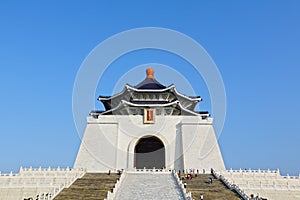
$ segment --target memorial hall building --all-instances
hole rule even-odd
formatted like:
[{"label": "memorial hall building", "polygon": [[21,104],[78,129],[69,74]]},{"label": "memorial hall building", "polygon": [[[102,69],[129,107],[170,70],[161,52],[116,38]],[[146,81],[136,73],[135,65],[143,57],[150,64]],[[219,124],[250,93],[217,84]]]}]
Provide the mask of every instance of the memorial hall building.
[{"label": "memorial hall building", "polygon": [[225,169],[224,163],[222,157],[212,125],[213,121],[208,112],[195,110],[196,105],[202,100],[200,96],[187,96],[177,91],[175,86],[171,85],[167,87],[158,82],[154,77],[154,70],[150,68],[146,70],[146,79],[135,86],[126,85],[121,93],[110,96],[99,96],[98,100],[102,102],[106,111],[92,111],[87,119],[87,126],[85,132],[74,167],[77,168],[84,168],[91,172],[105,172],[109,170],[143,168],[156,168],[177,169],[204,169],[209,171],[212,168],[223,170]]}]

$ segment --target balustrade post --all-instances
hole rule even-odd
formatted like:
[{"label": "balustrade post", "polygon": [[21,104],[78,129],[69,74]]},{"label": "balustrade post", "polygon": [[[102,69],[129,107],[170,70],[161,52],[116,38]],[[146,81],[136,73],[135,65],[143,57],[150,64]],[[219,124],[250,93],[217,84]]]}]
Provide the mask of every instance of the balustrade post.
[{"label": "balustrade post", "polygon": [[262,181],[260,181],[260,187],[262,190]]}]

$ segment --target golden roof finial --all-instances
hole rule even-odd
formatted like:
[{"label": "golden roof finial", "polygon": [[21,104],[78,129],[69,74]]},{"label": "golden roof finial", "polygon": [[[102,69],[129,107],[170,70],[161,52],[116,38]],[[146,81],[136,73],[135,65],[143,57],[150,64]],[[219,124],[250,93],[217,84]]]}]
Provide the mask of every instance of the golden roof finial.
[{"label": "golden roof finial", "polygon": [[148,68],[146,71],[147,77],[145,78],[150,78],[154,80],[154,72],[155,72],[153,68]]}]

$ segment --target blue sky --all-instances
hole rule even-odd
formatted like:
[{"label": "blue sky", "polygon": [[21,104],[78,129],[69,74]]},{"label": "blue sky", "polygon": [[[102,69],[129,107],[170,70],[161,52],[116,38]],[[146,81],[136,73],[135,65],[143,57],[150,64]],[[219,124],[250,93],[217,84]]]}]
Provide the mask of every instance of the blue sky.
[{"label": "blue sky", "polygon": [[[77,72],[86,56],[101,42],[113,35],[129,29],[143,27],[162,27],[172,29],[186,34],[202,45],[210,55],[218,67],[223,79],[227,96],[227,112],[225,125],[219,140],[221,149],[227,168],[263,168],[280,169],[284,173],[298,175],[300,171],[299,147],[300,135],[299,117],[300,109],[299,77],[300,71],[300,25],[300,2],[296,1],[254,1],[112,1],[108,2],[100,1],[1,1],[0,6],[0,135],[0,171],[5,172],[12,170],[17,172],[20,166],[65,167],[73,165],[81,141],[74,124],[72,110],[72,98],[73,86]],[[133,68],[144,63],[161,63],[173,67],[191,83],[196,93],[204,99],[199,109],[211,111],[209,94],[203,80],[192,79],[194,72],[188,64],[174,56],[161,52],[148,50],[125,55],[114,63],[110,69],[105,72],[106,77],[98,85],[97,94],[109,95],[120,77]],[[158,79],[162,84],[169,85],[168,81]],[[141,73],[139,80],[143,81],[145,75]],[[95,98],[96,108],[101,109]],[[138,84],[134,81],[131,85]]]}]

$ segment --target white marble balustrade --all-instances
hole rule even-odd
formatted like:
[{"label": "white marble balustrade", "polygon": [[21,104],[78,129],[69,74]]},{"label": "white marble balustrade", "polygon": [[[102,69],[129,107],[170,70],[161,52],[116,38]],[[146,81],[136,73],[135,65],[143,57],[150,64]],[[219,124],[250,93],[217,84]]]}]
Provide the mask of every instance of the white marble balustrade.
[{"label": "white marble balustrade", "polygon": [[81,177],[85,174],[85,170],[81,169],[75,169],[67,168],[63,169],[59,167],[57,168],[31,168],[24,168],[20,167],[19,173],[14,174],[11,172],[7,174],[0,173],[0,199],[12,200],[21,199],[31,198],[36,199],[37,197],[41,200],[50,200],[54,198],[62,189],[70,186],[76,179]]},{"label": "white marble balustrade", "polygon": [[248,169],[250,170],[244,170],[240,169],[236,170],[229,169],[231,170],[226,170],[217,172],[218,175],[222,175],[222,177],[232,185],[236,185],[242,190],[249,196],[252,194],[256,195],[258,194],[263,197],[270,199],[278,200],[283,198],[286,199],[300,199],[300,176],[281,176],[279,170],[254,170]]}]

